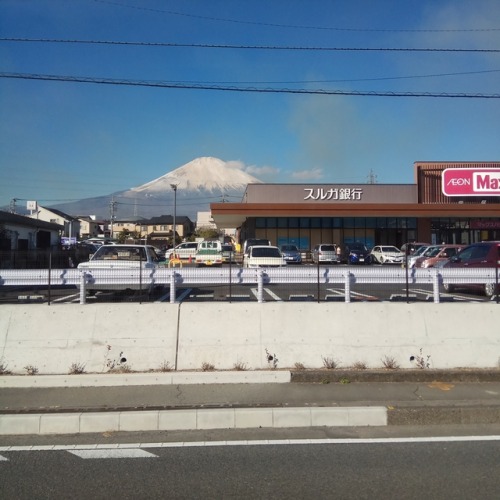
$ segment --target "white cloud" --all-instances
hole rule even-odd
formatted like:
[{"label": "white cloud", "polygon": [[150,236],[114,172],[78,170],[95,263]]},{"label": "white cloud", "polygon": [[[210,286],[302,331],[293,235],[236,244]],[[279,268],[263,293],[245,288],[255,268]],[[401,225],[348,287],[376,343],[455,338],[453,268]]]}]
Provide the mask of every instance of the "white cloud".
[{"label": "white cloud", "polygon": [[247,167],[246,166],[245,171],[249,174],[259,178],[262,177],[271,177],[279,174],[280,170],[279,168],[270,166],[261,166],[251,165]]},{"label": "white cloud", "polygon": [[292,174],[292,178],[299,181],[303,181],[318,180],[323,178],[323,170],[320,168],[314,168],[310,170],[305,170],[294,172]]}]

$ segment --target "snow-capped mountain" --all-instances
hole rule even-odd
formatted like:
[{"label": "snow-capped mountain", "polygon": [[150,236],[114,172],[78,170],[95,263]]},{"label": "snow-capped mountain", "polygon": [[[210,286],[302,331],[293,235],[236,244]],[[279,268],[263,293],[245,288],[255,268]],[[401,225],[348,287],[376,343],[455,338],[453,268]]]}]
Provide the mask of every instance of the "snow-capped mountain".
[{"label": "snow-capped mountain", "polygon": [[263,182],[240,169],[237,162],[227,162],[217,158],[207,157],[200,157],[158,178],[136,187],[123,191],[100,197],[84,199],[76,202],[54,205],[53,207],[73,216],[90,215],[95,215],[99,218],[109,219],[111,202],[114,201],[115,217],[119,220],[129,217],[146,218],[163,215],[173,214],[174,196],[172,185],[177,185],[176,198],[176,212],[178,216],[187,216],[194,222],[198,211],[206,212],[210,210],[210,203],[225,201],[240,202],[248,183]]},{"label": "snow-capped mountain", "polygon": [[261,181],[234,166],[234,162],[226,162],[220,159],[211,157],[200,157],[154,180],[135,188],[131,189],[130,192],[141,193],[156,193],[160,192],[171,191],[171,185],[176,184],[179,191],[210,191],[220,193],[227,191],[240,191],[243,193],[248,183],[260,183]]}]

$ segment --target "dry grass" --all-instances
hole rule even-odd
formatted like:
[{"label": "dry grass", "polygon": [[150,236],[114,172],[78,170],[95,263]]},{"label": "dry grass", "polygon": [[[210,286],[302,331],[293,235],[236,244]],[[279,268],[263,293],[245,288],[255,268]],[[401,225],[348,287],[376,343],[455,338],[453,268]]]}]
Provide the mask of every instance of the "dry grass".
[{"label": "dry grass", "polygon": [[339,368],[340,364],[333,358],[329,357],[322,357],[323,365],[326,369],[335,369]]},{"label": "dry grass", "polygon": [[203,372],[210,371],[214,371],[215,369],[215,365],[212,364],[207,362],[203,362],[201,368]]},{"label": "dry grass", "polygon": [[385,356],[382,360],[382,361],[384,368],[391,370],[399,369],[400,367],[399,363],[398,363],[394,357],[390,356]]}]

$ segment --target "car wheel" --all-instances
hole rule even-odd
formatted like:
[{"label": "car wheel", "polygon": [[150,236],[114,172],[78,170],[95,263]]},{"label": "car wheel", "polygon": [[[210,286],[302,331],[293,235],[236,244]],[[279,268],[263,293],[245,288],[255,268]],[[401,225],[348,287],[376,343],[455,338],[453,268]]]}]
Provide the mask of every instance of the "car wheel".
[{"label": "car wheel", "polygon": [[449,293],[453,293],[455,289],[455,287],[453,285],[449,284],[444,284],[443,286],[445,291]]},{"label": "car wheel", "polygon": [[495,283],[486,283],[484,286],[484,291],[486,296],[489,297],[491,297],[496,294],[495,293],[496,286]]},{"label": "car wheel", "polygon": [[381,256],[379,260],[380,262],[380,264],[384,264],[384,257]]}]

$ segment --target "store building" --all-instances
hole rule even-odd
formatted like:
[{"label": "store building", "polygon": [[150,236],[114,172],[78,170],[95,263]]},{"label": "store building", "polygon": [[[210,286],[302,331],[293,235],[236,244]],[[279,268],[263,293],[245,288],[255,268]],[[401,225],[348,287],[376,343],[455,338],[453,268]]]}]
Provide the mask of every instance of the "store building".
[{"label": "store building", "polygon": [[213,203],[210,210],[218,229],[237,227],[239,243],[250,237],[266,238],[276,245],[293,242],[305,251],[320,243],[333,243],[348,244],[355,241],[364,242],[369,248],[379,243],[399,246],[412,241],[466,244],[486,240],[500,240],[500,162],[414,162],[415,184],[249,184],[240,203]]}]

